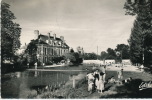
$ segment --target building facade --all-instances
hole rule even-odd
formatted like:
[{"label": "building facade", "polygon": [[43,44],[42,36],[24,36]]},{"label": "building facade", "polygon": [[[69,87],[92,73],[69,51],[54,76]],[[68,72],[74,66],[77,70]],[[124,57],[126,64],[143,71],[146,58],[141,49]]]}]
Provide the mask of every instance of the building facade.
[{"label": "building facade", "polygon": [[77,48],[77,52],[81,54],[85,54],[84,53],[83,47],[78,46]]},{"label": "building facade", "polygon": [[60,57],[64,55],[64,54],[69,52],[69,46],[66,44],[63,36],[60,36],[60,38],[56,37],[56,34],[53,34],[53,36],[51,36],[51,32],[50,32],[46,35],[39,34],[39,31],[37,30],[34,31],[35,35],[35,39],[39,40],[38,41],[37,46],[37,58],[38,62],[42,63],[46,63],[44,64],[52,62],[52,59],[55,57]]}]

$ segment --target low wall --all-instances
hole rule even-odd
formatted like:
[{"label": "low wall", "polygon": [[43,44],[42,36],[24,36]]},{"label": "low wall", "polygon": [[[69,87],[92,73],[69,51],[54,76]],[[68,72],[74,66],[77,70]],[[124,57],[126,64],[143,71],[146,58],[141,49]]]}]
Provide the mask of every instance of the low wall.
[{"label": "low wall", "polygon": [[[104,62],[104,61],[100,60],[84,60],[83,63],[86,64],[93,64],[94,62],[94,64],[115,64],[115,60],[106,60],[105,59],[105,63]],[[122,63],[126,65],[131,65],[131,63],[129,59],[124,59],[126,60],[122,60]]]},{"label": "low wall", "polygon": [[92,63],[97,64],[103,64],[103,61],[101,60],[84,60],[83,63],[86,64],[94,64]]}]

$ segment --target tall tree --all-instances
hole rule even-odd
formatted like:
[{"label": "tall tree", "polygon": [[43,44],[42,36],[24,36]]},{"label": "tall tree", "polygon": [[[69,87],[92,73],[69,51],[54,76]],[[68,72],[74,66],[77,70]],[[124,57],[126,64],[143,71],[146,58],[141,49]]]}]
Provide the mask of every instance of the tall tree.
[{"label": "tall tree", "polygon": [[108,54],[104,51],[101,52],[101,58],[100,56],[101,60],[105,60],[108,56]]},{"label": "tall tree", "polygon": [[38,40],[30,40],[32,41],[28,44],[24,54],[26,57],[29,63],[35,64],[33,63],[37,62],[37,45],[35,44],[38,44]]},{"label": "tall tree", "polygon": [[110,48],[108,48],[107,51],[108,55],[107,59],[115,59],[116,55],[114,50]]},{"label": "tall tree", "polygon": [[[148,64],[152,64],[151,60],[152,58],[152,43],[151,45],[152,39],[152,0],[134,0],[134,2],[130,2],[133,0],[127,0],[127,1],[124,6],[124,7],[126,10],[126,15],[136,15],[136,19],[135,23],[138,25],[134,25],[133,29],[132,30],[140,31],[140,33],[139,35],[136,31],[137,34],[136,37],[141,38],[140,34],[141,36],[142,34],[142,39],[140,39],[141,44],[142,42],[142,46],[140,45],[139,49],[140,51],[142,47],[142,54],[144,55],[140,56],[142,55],[139,53],[135,55],[138,55],[138,58],[143,56],[143,58],[146,58],[142,60],[144,61],[140,61],[140,63]],[[140,43],[134,43],[134,45],[130,46],[130,50],[131,49],[135,48],[136,49],[134,46],[135,44],[136,46]],[[131,40],[134,39],[132,34],[134,33],[134,34],[136,33],[132,32],[129,41],[133,41]],[[134,60],[132,60],[132,63],[137,63],[135,62],[139,59],[134,58]],[[132,51],[133,54],[133,52],[135,53],[136,51]],[[133,58],[133,55],[130,56]]]},{"label": "tall tree", "polygon": [[10,5],[6,3],[2,3],[1,6],[1,38],[2,36],[1,41],[1,45],[2,51],[1,49],[2,57],[2,62],[5,59],[11,59],[15,53],[15,52],[20,46],[20,39],[19,41],[20,37],[21,29],[19,24],[13,22],[13,20],[17,19],[16,18],[13,13],[9,10],[10,6]]},{"label": "tall tree", "polygon": [[118,44],[116,47],[115,51],[117,51],[121,52],[121,55],[122,59],[129,59],[129,46],[125,44]]},{"label": "tall tree", "polygon": [[142,33],[142,29],[140,24],[139,21],[135,21],[134,23],[134,27],[133,27],[131,32],[130,39],[128,40],[130,47],[130,59],[132,63],[138,63],[142,64],[142,56],[143,50],[142,46],[143,46],[142,40],[143,38]]},{"label": "tall tree", "polygon": [[84,59],[87,60],[96,60],[98,56],[97,54],[93,53],[84,53]]}]

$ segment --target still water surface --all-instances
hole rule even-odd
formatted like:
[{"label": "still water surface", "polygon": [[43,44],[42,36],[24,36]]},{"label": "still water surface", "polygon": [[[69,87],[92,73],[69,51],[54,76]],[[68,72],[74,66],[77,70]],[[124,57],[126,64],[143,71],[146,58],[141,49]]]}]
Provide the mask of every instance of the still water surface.
[{"label": "still water surface", "polygon": [[47,85],[54,86],[59,86],[61,84],[67,84],[65,83],[73,77],[71,76],[76,76],[83,72],[77,71],[25,71],[23,72],[17,72],[16,71],[15,76],[11,75],[4,75],[2,79],[2,86],[1,94],[2,98],[24,98],[24,96],[28,93],[25,93],[31,91],[34,87],[45,86],[49,86]]}]

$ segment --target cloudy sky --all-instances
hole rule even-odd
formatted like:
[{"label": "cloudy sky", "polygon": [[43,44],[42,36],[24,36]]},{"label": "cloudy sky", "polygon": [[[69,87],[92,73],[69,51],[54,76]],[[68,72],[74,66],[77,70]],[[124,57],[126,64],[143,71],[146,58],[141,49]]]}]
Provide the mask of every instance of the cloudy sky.
[{"label": "cloudy sky", "polygon": [[52,31],[51,35],[52,34],[56,33],[57,37],[61,36],[65,36],[64,37],[66,41],[69,46],[75,49],[77,46],[81,46],[84,48],[85,52],[97,52],[97,47],[98,45],[98,50],[99,52],[104,51],[109,47],[114,49],[115,48],[117,44],[122,44],[120,43],[128,44],[127,41],[130,35],[131,29],[132,28],[135,17],[131,16],[126,16],[125,13],[125,9],[123,9],[123,6],[125,2],[125,0],[2,0],[5,2],[9,4],[10,4],[10,10],[14,13],[17,18],[15,22],[19,23],[22,29],[21,38],[20,37],[21,41],[22,44],[29,43],[32,38],[33,40],[34,36],[34,30],[39,30],[41,34],[46,34],[51,31]]}]

